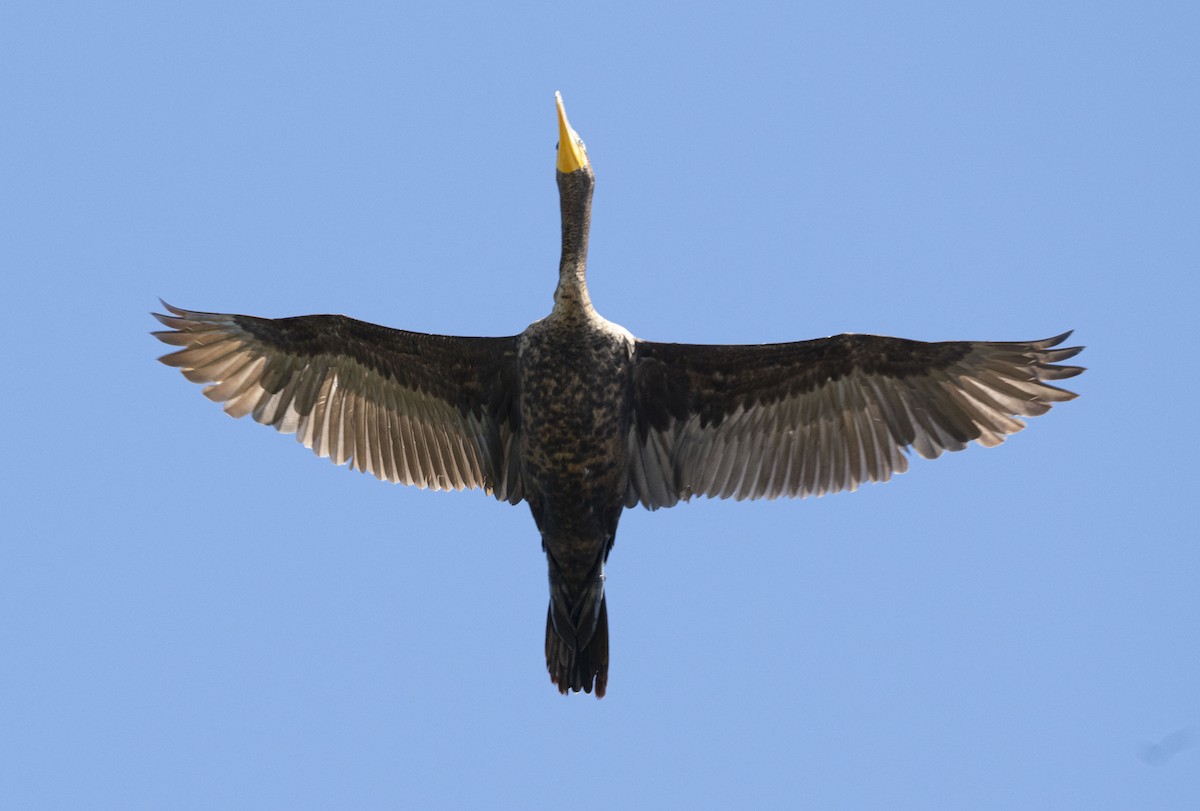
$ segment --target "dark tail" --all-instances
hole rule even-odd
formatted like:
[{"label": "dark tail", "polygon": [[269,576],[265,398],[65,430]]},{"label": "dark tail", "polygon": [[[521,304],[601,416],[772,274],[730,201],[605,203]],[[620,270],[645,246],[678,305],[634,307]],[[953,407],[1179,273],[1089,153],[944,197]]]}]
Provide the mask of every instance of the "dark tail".
[{"label": "dark tail", "polygon": [[594,687],[597,699],[603,697],[606,690],[609,660],[609,645],[605,597],[601,596],[597,622],[592,637],[577,651],[573,642],[564,641],[555,630],[552,613],[553,602],[548,612],[545,647],[548,669],[552,681],[564,696],[570,690],[591,693]]}]

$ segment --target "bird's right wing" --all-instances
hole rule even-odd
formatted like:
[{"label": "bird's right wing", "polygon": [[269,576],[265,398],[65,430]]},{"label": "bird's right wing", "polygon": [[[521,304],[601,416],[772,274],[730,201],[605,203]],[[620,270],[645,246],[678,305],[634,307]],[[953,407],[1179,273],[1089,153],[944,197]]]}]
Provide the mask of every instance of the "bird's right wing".
[{"label": "bird's right wing", "polygon": [[514,403],[516,339],[440,336],[389,329],[338,315],[316,315],[277,319],[188,311],[163,303],[171,315],[154,314],[170,330],[154,333],[162,342],[183,348],[160,359],[165,364],[179,368],[190,381],[209,384],[203,393],[235,418],[251,414],[256,421],[296,435],[297,440],[319,455],[390,481],[441,490],[479,488],[514,504],[524,497],[519,458],[519,412]]},{"label": "bird's right wing", "polygon": [[967,341],[931,343],[870,335],[843,335],[803,342],[761,345],[696,345],[637,342],[635,346],[634,424],[629,435],[630,475],[626,506],[666,507],[696,495],[742,498],[801,497],[854,489],[864,481],[884,481],[907,468],[906,452],[910,447],[928,459],[965,447],[971,439],[990,447],[1025,426],[1018,417],[1039,415],[1076,395],[1047,383],[1080,374],[1082,367],[1054,365],[1080,352],[1080,347],[1055,349],[1070,333],[1041,341],[1008,343]]}]

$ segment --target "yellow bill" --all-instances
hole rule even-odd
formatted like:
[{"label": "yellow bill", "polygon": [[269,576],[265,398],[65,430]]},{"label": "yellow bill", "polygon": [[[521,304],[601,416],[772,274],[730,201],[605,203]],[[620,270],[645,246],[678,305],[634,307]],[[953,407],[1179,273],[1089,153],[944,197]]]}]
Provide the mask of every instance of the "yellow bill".
[{"label": "yellow bill", "polygon": [[565,174],[576,171],[588,165],[589,161],[578,134],[573,130],[568,122],[560,91],[555,94],[560,133],[559,138],[557,161],[557,169]]}]

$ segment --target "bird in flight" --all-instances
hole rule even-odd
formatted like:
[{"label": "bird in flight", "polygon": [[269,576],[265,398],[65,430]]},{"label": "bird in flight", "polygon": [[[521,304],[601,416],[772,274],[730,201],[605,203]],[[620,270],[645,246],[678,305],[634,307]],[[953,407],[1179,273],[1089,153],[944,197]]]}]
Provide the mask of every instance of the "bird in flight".
[{"label": "bird in flight", "polygon": [[510,337],[456,337],[390,329],[338,315],[312,315],[277,319],[190,311],[166,304],[158,339],[180,349],[162,357],[234,417],[247,416],[290,435],[319,455],[385,480],[439,490],[478,488],[509,504],[528,503],[548,561],[550,596],[544,650],[551,682],[563,693],[582,690],[603,697],[608,681],[609,645],[604,569],[623,509],[639,505],[655,510],[698,496],[743,499],[818,496],[886,480],[906,470],[909,448],[927,459],[964,448],[972,440],[991,447],[1025,426],[1021,420],[1077,396],[1049,383],[1082,373],[1083,368],[1060,364],[1083,348],[1057,348],[1071,333],[1031,342],[926,342],[859,334],[764,345],[695,345],[643,341],[596,313],[587,291],[586,264],[594,174],[585,146],[568,122],[560,94],[556,94],[559,137],[556,174],[562,218],[562,250],[553,308],[547,316]]}]

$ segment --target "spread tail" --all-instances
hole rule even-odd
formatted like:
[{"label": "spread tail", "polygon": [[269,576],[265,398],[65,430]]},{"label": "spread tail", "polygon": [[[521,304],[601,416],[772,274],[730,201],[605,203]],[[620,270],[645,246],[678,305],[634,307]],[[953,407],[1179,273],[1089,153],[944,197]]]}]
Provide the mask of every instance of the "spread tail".
[{"label": "spread tail", "polygon": [[609,661],[609,647],[606,602],[602,594],[600,601],[597,621],[593,635],[577,650],[575,640],[565,641],[555,630],[553,619],[553,601],[548,611],[545,648],[548,669],[552,681],[564,695],[570,690],[591,693],[594,685],[596,698],[605,696]]}]

